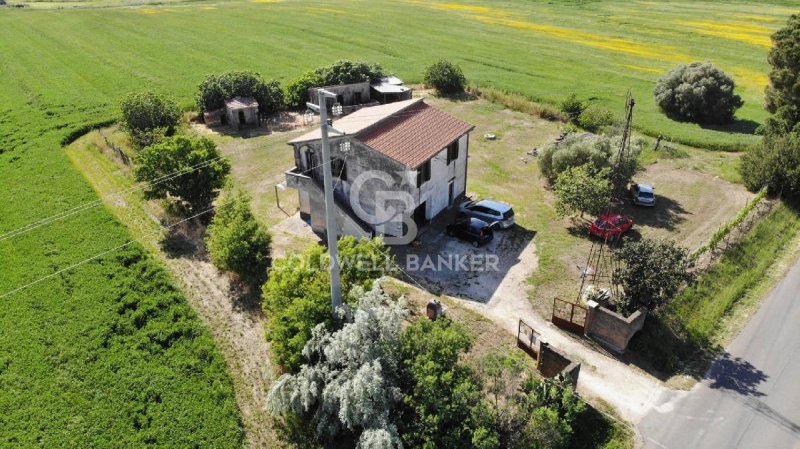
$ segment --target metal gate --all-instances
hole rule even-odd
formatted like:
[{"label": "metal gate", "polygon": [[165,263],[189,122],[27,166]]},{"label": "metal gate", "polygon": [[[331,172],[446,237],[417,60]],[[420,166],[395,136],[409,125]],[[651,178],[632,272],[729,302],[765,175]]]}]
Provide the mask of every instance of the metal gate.
[{"label": "metal gate", "polygon": [[540,338],[539,334],[530,326],[520,319],[519,321],[518,328],[517,344],[519,348],[523,350],[530,356],[535,359],[538,359]]},{"label": "metal gate", "polygon": [[551,321],[558,327],[568,331],[583,335],[585,329],[587,312],[587,308],[577,304],[562,300],[558,298],[554,298],[553,311]]}]

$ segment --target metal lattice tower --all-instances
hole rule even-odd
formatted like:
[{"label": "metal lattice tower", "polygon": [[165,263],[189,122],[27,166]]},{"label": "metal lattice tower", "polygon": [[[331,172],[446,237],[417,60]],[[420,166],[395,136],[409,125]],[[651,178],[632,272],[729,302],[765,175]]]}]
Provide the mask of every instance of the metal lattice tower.
[{"label": "metal lattice tower", "polygon": [[[578,295],[579,303],[586,288],[592,286],[598,290],[607,292],[610,298],[618,297],[619,288],[613,281],[613,273],[617,266],[617,261],[614,256],[614,250],[618,245],[621,238],[607,238],[603,241],[594,240],[588,256],[586,265],[582,272],[582,279]],[[623,208],[623,197],[629,180],[627,171],[625,167],[630,150],[630,137],[632,122],[634,100],[629,91],[626,100],[626,118],[621,140],[614,167],[611,174],[612,189],[610,198],[604,214],[613,213],[621,213]]]}]

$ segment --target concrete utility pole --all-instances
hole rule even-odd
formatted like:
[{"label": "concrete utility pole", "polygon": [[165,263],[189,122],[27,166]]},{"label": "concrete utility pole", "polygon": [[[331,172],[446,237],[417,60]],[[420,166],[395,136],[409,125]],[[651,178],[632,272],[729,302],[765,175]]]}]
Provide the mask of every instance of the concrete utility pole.
[{"label": "concrete utility pole", "polygon": [[[336,95],[323,89],[318,89],[318,108],[320,115],[320,123],[322,154],[323,181],[325,202],[326,220],[326,230],[330,261],[330,273],[333,319],[336,320],[336,310],[341,304],[340,269],[338,255],[338,234],[336,220],[336,213],[334,200],[330,151],[328,137],[329,129],[338,132],[328,124],[327,98],[336,98]],[[308,103],[309,108],[317,109],[316,105]]]}]

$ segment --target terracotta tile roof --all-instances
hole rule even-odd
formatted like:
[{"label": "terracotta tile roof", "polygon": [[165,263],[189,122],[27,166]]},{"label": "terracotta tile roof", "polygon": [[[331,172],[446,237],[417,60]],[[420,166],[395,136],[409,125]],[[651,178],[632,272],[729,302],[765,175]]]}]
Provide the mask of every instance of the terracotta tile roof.
[{"label": "terracotta tile roof", "polygon": [[358,140],[380,152],[412,168],[416,168],[420,166],[462,135],[472,130],[474,126],[453,116],[448,113],[432,107],[421,101],[415,103],[398,113],[366,129],[356,136]]}]

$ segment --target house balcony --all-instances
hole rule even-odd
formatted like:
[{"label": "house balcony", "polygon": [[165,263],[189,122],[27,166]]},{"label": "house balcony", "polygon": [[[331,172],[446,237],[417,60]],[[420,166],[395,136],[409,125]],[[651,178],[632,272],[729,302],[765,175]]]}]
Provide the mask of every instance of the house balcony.
[{"label": "house balcony", "polygon": [[307,190],[309,186],[313,183],[312,178],[304,173],[304,171],[297,167],[293,167],[293,168],[285,172],[286,186],[290,188],[301,190]]}]

